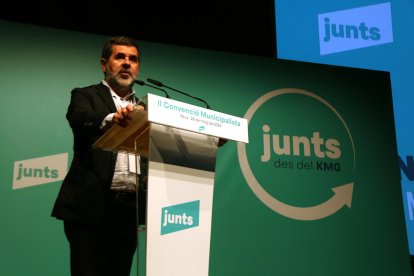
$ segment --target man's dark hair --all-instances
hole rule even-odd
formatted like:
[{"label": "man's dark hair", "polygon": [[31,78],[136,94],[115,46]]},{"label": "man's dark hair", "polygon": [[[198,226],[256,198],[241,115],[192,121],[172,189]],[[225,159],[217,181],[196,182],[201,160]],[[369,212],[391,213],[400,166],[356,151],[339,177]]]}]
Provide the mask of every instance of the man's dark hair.
[{"label": "man's dark hair", "polygon": [[136,48],[138,52],[138,60],[140,63],[140,58],[141,54],[140,51],[139,46],[132,38],[125,36],[115,36],[108,39],[103,46],[101,56],[101,58],[108,60],[112,53],[112,46],[115,45],[132,46]]}]

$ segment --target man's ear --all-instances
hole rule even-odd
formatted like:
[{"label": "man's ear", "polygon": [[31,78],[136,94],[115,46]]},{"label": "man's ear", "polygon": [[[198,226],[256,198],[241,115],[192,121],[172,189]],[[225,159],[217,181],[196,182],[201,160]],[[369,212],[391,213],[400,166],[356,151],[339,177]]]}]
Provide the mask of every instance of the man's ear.
[{"label": "man's ear", "polygon": [[106,68],[107,62],[104,58],[101,58],[100,63],[101,64],[101,68],[102,72],[106,72]]}]

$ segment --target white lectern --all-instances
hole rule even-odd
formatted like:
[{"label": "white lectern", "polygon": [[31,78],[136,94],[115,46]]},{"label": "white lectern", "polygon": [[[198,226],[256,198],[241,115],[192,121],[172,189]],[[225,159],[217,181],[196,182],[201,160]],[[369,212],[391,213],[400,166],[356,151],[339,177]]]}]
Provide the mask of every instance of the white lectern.
[{"label": "white lectern", "polygon": [[219,137],[237,142],[248,143],[248,128],[246,119],[233,116],[166,98],[148,94],[147,103],[147,111],[134,111],[130,124],[126,127],[114,126],[95,143],[94,147],[100,149],[133,153],[137,156],[144,156],[148,158],[147,206],[146,229],[146,276],[181,276],[208,275],[213,198],[216,153]]}]

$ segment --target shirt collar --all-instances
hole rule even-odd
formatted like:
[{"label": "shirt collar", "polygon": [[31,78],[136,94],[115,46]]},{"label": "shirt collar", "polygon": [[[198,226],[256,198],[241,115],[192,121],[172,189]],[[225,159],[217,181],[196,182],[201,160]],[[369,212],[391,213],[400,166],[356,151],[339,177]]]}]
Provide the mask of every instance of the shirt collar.
[{"label": "shirt collar", "polygon": [[120,100],[131,101],[135,102],[134,101],[135,97],[132,96],[134,96],[136,92],[132,88],[132,92],[125,96],[123,99],[116,94],[108,84],[105,80],[102,80],[102,84],[108,87],[113,98]]},{"label": "shirt collar", "polygon": [[134,94],[135,96],[135,90],[133,89],[132,88],[132,92],[125,96],[123,99],[116,94],[105,80],[102,80],[102,84],[109,88],[109,90],[111,93],[112,98],[114,99],[115,103],[128,102],[132,103],[130,104],[135,104],[135,99]]}]

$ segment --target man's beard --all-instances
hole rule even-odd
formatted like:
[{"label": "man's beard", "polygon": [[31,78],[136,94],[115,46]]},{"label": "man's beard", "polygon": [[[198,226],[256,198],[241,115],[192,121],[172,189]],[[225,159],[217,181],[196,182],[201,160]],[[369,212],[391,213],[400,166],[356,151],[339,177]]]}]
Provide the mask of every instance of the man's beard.
[{"label": "man's beard", "polygon": [[120,77],[117,75],[110,74],[108,80],[107,78],[107,82],[113,87],[115,87],[118,89],[127,89],[131,88],[134,82],[132,78],[125,79]]}]

